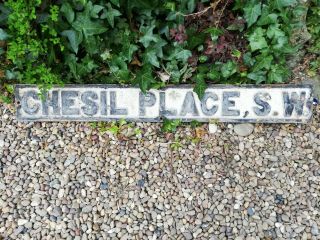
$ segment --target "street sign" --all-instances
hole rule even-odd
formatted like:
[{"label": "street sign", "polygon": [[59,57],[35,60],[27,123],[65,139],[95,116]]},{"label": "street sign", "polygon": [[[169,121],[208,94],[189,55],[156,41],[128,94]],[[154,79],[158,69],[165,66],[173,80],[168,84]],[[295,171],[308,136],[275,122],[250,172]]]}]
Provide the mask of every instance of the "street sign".
[{"label": "street sign", "polygon": [[164,119],[180,119],[186,122],[194,120],[205,122],[215,121],[226,122],[265,122],[270,123],[277,122],[281,123],[290,122],[294,123],[303,122],[308,122],[312,115],[312,87],[308,85],[243,85],[239,86],[229,85],[209,85],[202,99],[198,98],[191,85],[182,85],[169,87],[159,90],[151,90],[145,94],[137,87],[125,87],[117,85],[67,85],[63,87],[56,87],[49,90],[45,96],[41,96],[38,87],[31,85],[16,85],[15,92],[18,120],[23,121],[110,121],[124,119],[128,121],[153,122],[158,122]]}]

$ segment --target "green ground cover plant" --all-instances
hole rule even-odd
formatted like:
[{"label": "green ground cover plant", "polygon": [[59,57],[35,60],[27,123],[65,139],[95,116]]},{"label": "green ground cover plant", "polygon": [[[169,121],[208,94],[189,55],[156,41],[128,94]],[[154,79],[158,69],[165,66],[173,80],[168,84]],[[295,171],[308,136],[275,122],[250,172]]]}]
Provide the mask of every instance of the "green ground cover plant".
[{"label": "green ground cover plant", "polygon": [[308,30],[312,37],[310,43],[308,47],[308,52],[312,55],[312,59],[310,63],[310,66],[308,70],[308,74],[313,77],[316,75],[320,75],[320,19],[320,1],[318,0],[313,0],[311,2],[308,14],[307,23]]},{"label": "green ground cover plant", "polygon": [[[304,47],[291,41],[291,35],[299,25],[295,19],[306,12],[306,6],[296,0],[267,0],[263,1],[253,0],[171,0],[167,1],[157,0],[26,0],[7,0],[0,4],[0,50],[1,58],[0,73],[2,92],[14,83],[38,84],[44,92],[55,84],[80,83],[109,83],[138,85],[144,93],[151,88],[160,88],[166,85],[188,83],[194,84],[194,89],[201,99],[208,84],[228,83],[233,84],[253,83],[258,84],[285,83],[291,75],[286,62],[289,56]],[[308,50],[319,55],[319,0],[313,0],[309,9],[308,28],[313,37],[313,43]],[[319,58],[315,58],[314,67],[319,63]],[[3,95],[1,99],[6,100]]]}]

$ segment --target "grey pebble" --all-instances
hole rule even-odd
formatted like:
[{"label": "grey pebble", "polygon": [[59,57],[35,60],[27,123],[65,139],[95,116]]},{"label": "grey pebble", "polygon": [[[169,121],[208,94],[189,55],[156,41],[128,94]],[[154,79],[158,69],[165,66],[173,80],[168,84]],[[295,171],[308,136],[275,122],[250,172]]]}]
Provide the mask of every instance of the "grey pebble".
[{"label": "grey pebble", "polygon": [[238,135],[243,137],[248,136],[253,132],[254,128],[255,127],[251,124],[247,123],[243,124],[236,124],[234,127],[234,132]]},{"label": "grey pebble", "polygon": [[319,235],[319,231],[318,226],[316,223],[314,223],[311,228],[311,234],[314,236],[318,236]]}]

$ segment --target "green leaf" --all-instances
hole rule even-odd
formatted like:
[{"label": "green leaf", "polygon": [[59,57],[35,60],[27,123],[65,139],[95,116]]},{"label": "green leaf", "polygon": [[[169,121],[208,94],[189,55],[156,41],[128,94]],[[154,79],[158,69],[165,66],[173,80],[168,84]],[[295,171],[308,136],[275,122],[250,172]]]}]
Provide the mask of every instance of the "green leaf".
[{"label": "green leaf", "polygon": [[0,39],[1,41],[5,41],[9,36],[1,27],[0,29]]},{"label": "green leaf", "polygon": [[292,6],[297,3],[297,1],[295,0],[274,0],[273,3],[273,7],[279,10],[284,9],[282,8]]},{"label": "green leaf", "polygon": [[256,84],[259,84],[266,81],[266,72],[264,71],[258,71],[250,73],[246,76],[250,79],[254,80]]},{"label": "green leaf", "polygon": [[155,25],[147,27],[142,26],[140,27],[140,31],[143,35],[139,40],[140,44],[141,42],[145,48],[150,47],[148,46],[152,43],[150,42],[157,42],[158,39],[156,35],[153,34],[153,31],[155,27]]},{"label": "green leaf", "polygon": [[221,68],[222,76],[225,78],[227,78],[231,76],[235,73],[237,72],[237,65],[236,63],[232,61],[228,61],[227,63],[223,64]]},{"label": "green leaf", "polygon": [[89,36],[93,36],[94,35],[103,33],[107,31],[107,28],[105,27],[104,26],[100,20],[96,19],[93,22],[91,19],[89,11],[91,9],[87,8],[86,9],[86,10],[77,14],[76,20],[72,23],[73,28],[78,31],[83,33],[86,38]]},{"label": "green leaf", "polygon": [[257,24],[258,26],[262,26],[272,24],[276,24],[278,21],[278,14],[271,12],[270,14],[270,9],[269,5],[263,5],[262,10],[261,16],[258,21]]},{"label": "green leaf", "polygon": [[257,61],[253,68],[253,71],[256,72],[262,69],[266,69],[269,70],[271,66],[271,63],[273,59],[273,56],[271,55],[265,56],[262,54],[256,57]]},{"label": "green leaf", "polygon": [[121,15],[120,11],[117,10],[113,8],[112,7],[110,3],[108,3],[107,6],[108,9],[106,10],[104,10],[104,12],[101,17],[101,19],[103,19],[107,18],[108,23],[109,23],[112,28],[114,27],[114,21],[115,17],[121,16]]},{"label": "green leaf", "polygon": [[244,64],[251,67],[255,64],[256,61],[252,56],[251,52],[248,52],[244,54],[243,57]]},{"label": "green leaf", "polygon": [[271,83],[282,83],[286,81],[289,76],[289,74],[288,69],[284,67],[279,65],[275,65],[271,70],[268,74],[268,82]]},{"label": "green leaf", "polygon": [[249,40],[249,44],[251,48],[252,51],[254,51],[268,47],[268,45],[264,36],[265,30],[264,30],[260,27],[259,27],[255,29],[255,30],[251,35],[250,33],[248,40]]},{"label": "green leaf", "polygon": [[111,3],[118,7],[120,7],[120,0],[110,0]]},{"label": "green leaf", "polygon": [[218,81],[220,80],[221,75],[220,71],[219,71],[214,67],[212,68],[211,68],[209,72],[208,72],[206,76],[211,80]]},{"label": "green leaf", "polygon": [[93,5],[93,6],[90,12],[90,16],[93,18],[99,18],[99,15],[98,15],[104,8],[103,6],[99,5]]},{"label": "green leaf", "polygon": [[61,7],[60,12],[62,12],[64,16],[65,16],[67,20],[70,24],[74,21],[75,15],[75,14],[72,7],[68,2],[64,1]]},{"label": "green leaf", "polygon": [[179,119],[172,120],[168,119],[164,119],[162,127],[162,131],[165,132],[174,132],[176,131],[178,126],[181,124],[181,120]]},{"label": "green leaf", "polygon": [[139,84],[140,88],[143,93],[147,93],[146,92],[150,87],[153,80],[152,69],[151,65],[147,64],[148,65],[144,65],[140,71],[138,71],[136,78],[136,79]]},{"label": "green leaf", "polygon": [[67,57],[66,61],[68,64],[71,72],[76,79],[81,79],[81,77],[87,74],[91,73],[91,71],[97,67],[97,66],[89,56],[87,55],[82,59],[81,63],[77,63],[77,57],[73,54],[69,54]]},{"label": "green leaf", "polygon": [[207,90],[207,85],[204,78],[204,74],[200,74],[202,73],[196,75],[196,84],[193,90],[195,92],[196,92],[200,100],[202,99],[205,93],[206,88]]},{"label": "green leaf", "polygon": [[276,39],[277,41],[275,45],[273,45],[273,49],[280,50],[283,52],[285,52],[282,50],[287,50],[289,48],[288,44],[289,40],[287,36],[281,36],[283,37],[279,37]]},{"label": "green leaf", "polygon": [[284,32],[279,28],[279,24],[274,24],[269,26],[267,31],[267,35],[269,39],[282,37],[286,36],[285,32]]},{"label": "green leaf", "polygon": [[188,37],[187,41],[188,45],[188,49],[192,50],[198,46],[204,43],[206,36],[206,34],[202,32],[198,32],[194,29],[193,28],[189,28],[188,30],[187,28],[187,33]]},{"label": "green leaf", "polygon": [[187,4],[188,9],[188,13],[193,13],[196,7],[196,1],[194,0],[188,0],[187,3],[188,1],[188,6]]},{"label": "green leaf", "polygon": [[138,50],[138,46],[130,43],[125,43],[127,44],[123,45],[123,50],[122,52],[125,59],[126,60],[129,62],[132,60],[132,57],[135,51],[136,52]]},{"label": "green leaf", "polygon": [[148,64],[149,63],[158,68],[160,67],[160,63],[158,59],[156,50],[150,50],[148,49],[144,54],[144,64]]},{"label": "green leaf", "polygon": [[92,70],[93,70],[98,67],[94,62],[89,56],[90,55],[86,55],[86,56],[79,65],[78,63],[77,66],[77,73],[81,75],[82,76],[92,72]]},{"label": "green leaf", "polygon": [[157,55],[159,58],[163,58],[163,47],[167,45],[167,42],[160,37],[158,35],[157,38],[156,42],[149,46],[151,47],[148,48],[151,48],[156,51]]},{"label": "green leaf", "polygon": [[171,54],[168,58],[169,61],[174,60],[178,60],[184,62],[184,63],[187,62],[188,58],[192,56],[192,52],[189,50],[184,49],[181,47],[176,46]]},{"label": "green leaf", "polygon": [[246,7],[244,9],[244,17],[247,22],[248,26],[249,27],[253,25],[257,20],[258,18],[261,14],[261,3],[256,3],[258,4],[252,3],[251,3]]},{"label": "green leaf", "polygon": [[83,39],[82,33],[81,32],[77,32],[73,30],[66,30],[61,33],[62,36],[66,36],[68,39],[72,50],[77,54],[79,46],[81,43]]},{"label": "green leaf", "polygon": [[211,37],[212,41],[216,41],[220,35],[221,36],[224,33],[223,30],[220,29],[215,27],[210,27],[212,28],[208,28],[203,32],[208,33],[209,33]]}]

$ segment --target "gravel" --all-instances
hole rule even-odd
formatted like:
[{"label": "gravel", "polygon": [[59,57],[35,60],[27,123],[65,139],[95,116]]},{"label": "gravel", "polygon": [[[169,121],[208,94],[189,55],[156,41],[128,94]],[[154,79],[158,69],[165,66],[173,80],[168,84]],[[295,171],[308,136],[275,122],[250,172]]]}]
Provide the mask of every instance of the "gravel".
[{"label": "gravel", "polygon": [[[85,123],[21,123],[16,121],[10,106],[0,106],[0,239],[186,239],[319,239],[320,213],[320,108],[316,108],[313,122],[305,125],[275,124],[223,124],[217,123],[213,133],[209,133],[209,126],[205,124],[195,130],[189,126],[182,126],[175,134],[165,134],[161,133],[159,124],[141,123],[123,126],[117,136],[107,132],[103,133]],[[133,131],[138,127],[141,131]]]}]

